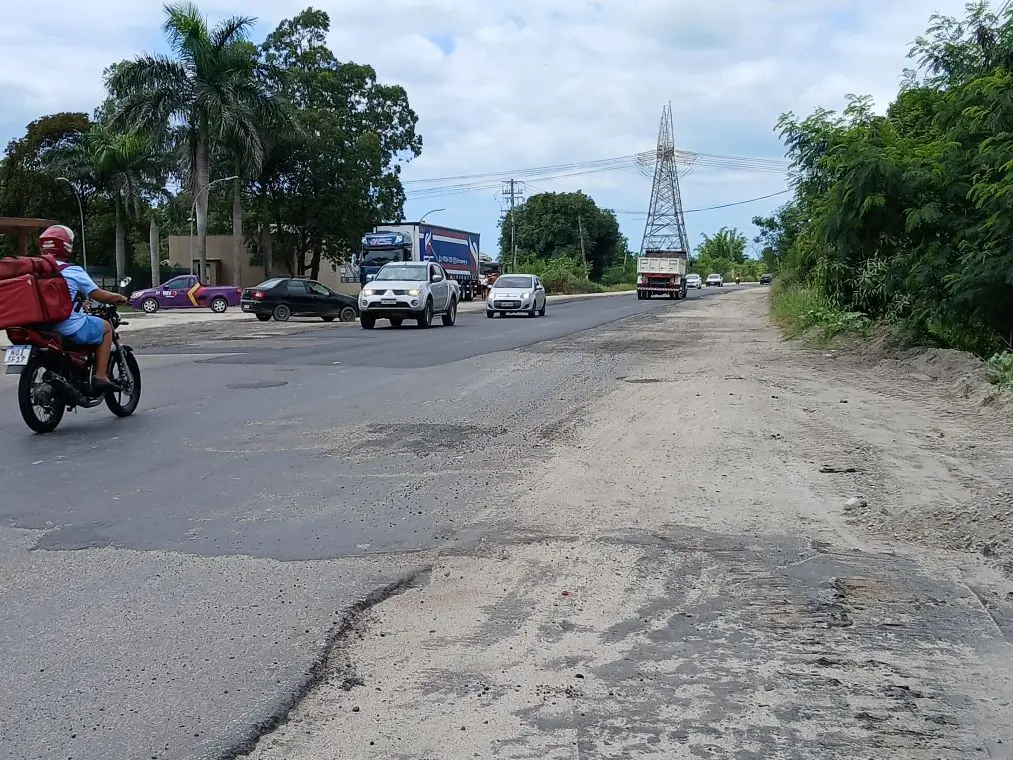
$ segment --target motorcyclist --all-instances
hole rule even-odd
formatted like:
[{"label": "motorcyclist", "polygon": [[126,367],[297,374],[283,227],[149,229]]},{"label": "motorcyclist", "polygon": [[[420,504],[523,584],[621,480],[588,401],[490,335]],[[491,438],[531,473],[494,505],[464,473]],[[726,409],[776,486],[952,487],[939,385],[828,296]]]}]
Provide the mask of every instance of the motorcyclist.
[{"label": "motorcyclist", "polygon": [[69,318],[52,326],[55,332],[82,346],[94,347],[96,360],[92,388],[95,393],[119,389],[108,378],[108,370],[112,340],[112,328],[109,322],[84,312],[82,308],[84,300],[92,300],[111,305],[121,305],[129,302],[125,296],[99,288],[81,266],[70,263],[73,257],[74,232],[64,225],[52,225],[39,236],[40,251],[51,255],[62,263],[69,264],[60,271],[67,283],[75,309]]}]

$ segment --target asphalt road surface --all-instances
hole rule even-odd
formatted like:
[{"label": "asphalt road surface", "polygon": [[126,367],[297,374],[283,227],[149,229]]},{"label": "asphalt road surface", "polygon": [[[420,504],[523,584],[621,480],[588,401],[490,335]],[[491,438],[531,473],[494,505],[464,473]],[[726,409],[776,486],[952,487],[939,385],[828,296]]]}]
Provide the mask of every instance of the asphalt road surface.
[{"label": "asphalt road surface", "polygon": [[[630,317],[643,321],[681,304],[622,296],[551,305],[545,319],[488,319],[482,314],[460,314],[457,327],[428,330],[343,327],[290,336],[146,350],[140,356],[144,385],[141,410],[123,421],[100,409],[69,416],[52,436],[33,436],[19,419],[13,378],[0,379],[0,536],[0,652],[0,755],[19,759],[216,758],[233,756],[276,722],[316,679],[326,647],[342,634],[349,610],[381,599],[422,568],[415,553],[439,546],[467,545],[481,534],[474,526],[464,530],[470,511],[516,475],[510,452],[531,456],[566,432],[567,417],[575,399],[593,395],[623,372],[621,355],[568,353],[561,338]],[[517,357],[509,352],[544,341],[561,348]],[[691,299],[733,293],[734,289],[691,293]]]}]

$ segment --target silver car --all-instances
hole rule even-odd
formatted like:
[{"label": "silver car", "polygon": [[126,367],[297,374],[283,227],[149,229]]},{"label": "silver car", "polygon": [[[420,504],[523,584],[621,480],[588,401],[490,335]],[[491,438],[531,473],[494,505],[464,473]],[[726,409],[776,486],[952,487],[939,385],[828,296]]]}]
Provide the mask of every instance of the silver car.
[{"label": "silver car", "polygon": [[498,314],[523,313],[530,317],[544,316],[546,309],[546,296],[545,289],[538,277],[528,274],[505,274],[496,279],[487,299],[487,317],[492,318]]}]

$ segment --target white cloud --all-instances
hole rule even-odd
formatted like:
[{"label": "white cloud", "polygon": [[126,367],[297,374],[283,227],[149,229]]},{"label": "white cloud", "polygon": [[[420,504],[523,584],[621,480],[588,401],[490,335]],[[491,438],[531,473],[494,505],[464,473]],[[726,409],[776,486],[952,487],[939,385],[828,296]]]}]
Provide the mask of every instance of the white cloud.
[{"label": "white cloud", "polygon": [[[910,41],[925,28],[931,10],[920,0],[818,0],[598,0],[316,0],[311,4],[332,14],[331,46],[339,58],[373,64],[383,80],[403,83],[418,114],[425,146],[422,157],[406,170],[406,179],[467,174],[596,159],[635,153],[653,147],[662,103],[672,100],[679,147],[711,153],[780,156],[772,125],[782,111],[805,113],[820,105],[839,108],[846,93],[872,93],[882,107],[894,95]],[[111,62],[160,44],[161,3],[148,0],[55,0],[42,21],[29,3],[7,8],[0,22],[0,132],[0,140],[14,137],[32,117],[58,110],[91,110],[102,98],[101,70]],[[762,195],[784,187],[779,176],[697,169],[682,181],[686,206],[694,208]],[[643,210],[649,197],[649,179],[633,169],[557,180],[531,180],[528,190],[584,188],[610,208]],[[487,251],[493,249],[498,209],[490,187],[479,193],[411,200],[409,217],[440,205],[449,209],[434,220],[483,231]],[[311,2],[248,0],[241,5],[213,0],[201,6],[214,19],[239,12],[261,17],[260,36]],[[746,227],[751,215],[772,209],[777,200],[686,219],[693,238],[722,224]],[[623,217],[625,232],[638,245],[643,218]],[[936,0],[936,10],[960,16],[965,0]],[[453,37],[455,49],[447,55],[431,39]]]}]

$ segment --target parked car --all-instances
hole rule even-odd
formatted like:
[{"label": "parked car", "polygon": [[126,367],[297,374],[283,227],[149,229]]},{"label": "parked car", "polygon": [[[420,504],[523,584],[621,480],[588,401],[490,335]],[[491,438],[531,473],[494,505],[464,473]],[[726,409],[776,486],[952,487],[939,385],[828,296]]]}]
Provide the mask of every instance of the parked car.
[{"label": "parked car", "polygon": [[723,287],[724,281],[722,275],[715,273],[711,273],[706,279],[706,286],[709,287],[715,286],[716,287]]},{"label": "parked car", "polygon": [[353,296],[337,293],[317,281],[296,277],[270,278],[253,288],[246,289],[242,294],[241,307],[243,312],[254,314],[259,321],[268,321],[273,318],[277,321],[287,321],[292,317],[321,317],[326,323],[338,319],[343,322],[354,322],[358,315],[356,300]]},{"label": "parked car", "polygon": [[773,275],[770,273],[764,273],[759,279],[759,284],[768,284],[772,283],[773,279]]},{"label": "parked car", "polygon": [[489,318],[510,313],[525,313],[528,317],[544,316],[546,311],[546,293],[543,285],[538,277],[528,274],[505,274],[496,279],[487,298],[486,314]]},{"label": "parked car", "polygon": [[243,290],[234,286],[208,286],[203,284],[196,275],[182,275],[173,278],[156,288],[134,291],[129,297],[129,305],[152,315],[160,309],[183,309],[208,308],[217,313],[223,313],[230,307],[237,307],[240,303]]},{"label": "parked car", "polygon": [[686,277],[686,282],[687,288],[692,288],[701,289],[703,286],[702,277],[698,274],[687,274]]},{"label": "parked car", "polygon": [[372,280],[362,289],[359,300],[360,322],[363,329],[374,329],[377,319],[388,319],[394,328],[400,327],[405,319],[414,319],[420,328],[429,328],[436,314],[442,317],[443,326],[453,326],[456,322],[457,311],[461,296],[460,285],[451,278],[440,264],[430,261],[419,262],[391,262],[381,267]]}]

